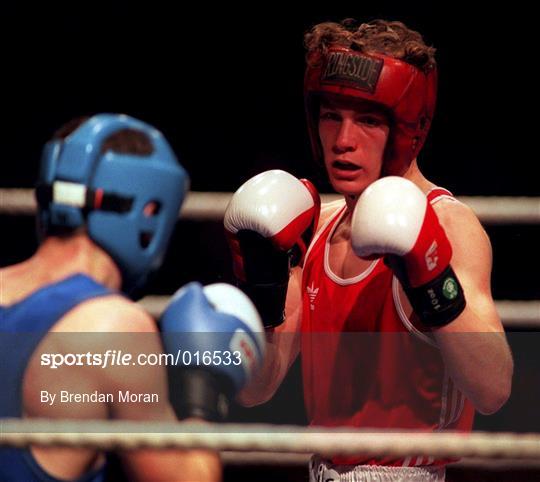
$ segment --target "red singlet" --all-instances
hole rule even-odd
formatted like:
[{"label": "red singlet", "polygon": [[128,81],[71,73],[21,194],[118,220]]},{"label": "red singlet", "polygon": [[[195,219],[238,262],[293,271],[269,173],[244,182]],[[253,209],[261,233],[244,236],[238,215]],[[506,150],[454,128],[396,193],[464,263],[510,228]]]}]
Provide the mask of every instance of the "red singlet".
[{"label": "red singlet", "polygon": [[[376,260],[362,273],[352,278],[342,279],[331,271],[329,261],[330,239],[346,210],[344,206],[336,211],[319,231],[308,252],[303,271],[302,363],[305,403],[310,426],[318,426],[399,429],[417,429],[426,431],[455,430],[469,432],[472,428],[474,409],[470,401],[457,389],[447,373],[439,350],[429,331],[414,324],[406,316],[398,295],[399,283],[382,259]],[[334,457],[335,464],[371,464],[407,466],[441,464],[449,461],[436,460],[432,457],[416,457],[399,460],[359,457]],[[427,196],[431,205],[443,198],[453,198],[448,191],[436,187]]]}]

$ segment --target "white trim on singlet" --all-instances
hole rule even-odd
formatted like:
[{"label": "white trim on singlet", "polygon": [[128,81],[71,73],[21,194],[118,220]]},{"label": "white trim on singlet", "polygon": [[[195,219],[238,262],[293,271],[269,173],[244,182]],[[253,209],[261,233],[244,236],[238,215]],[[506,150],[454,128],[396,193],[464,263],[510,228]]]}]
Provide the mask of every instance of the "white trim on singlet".
[{"label": "white trim on singlet", "polygon": [[[330,241],[341,219],[347,210],[343,209],[336,214],[338,215],[332,215],[330,221],[338,217],[334,225],[329,232],[325,242],[325,246],[323,258],[324,258],[324,266],[325,274],[333,281],[341,286],[345,286],[357,283],[369,276],[381,259],[380,258],[373,261],[365,270],[355,277],[349,278],[342,278],[338,276],[331,270],[329,261]],[[328,224],[325,225],[325,229],[326,227]]]},{"label": "white trim on singlet", "polygon": [[447,192],[449,194],[441,194],[431,200],[430,201],[431,206],[432,205],[440,201],[441,200],[446,199],[455,202],[459,202],[447,189],[438,186],[431,188],[426,194],[426,198],[428,198],[431,192],[438,190],[443,190]]},{"label": "white trim on singlet", "polygon": [[309,246],[308,247],[304,260],[304,264],[306,263],[312,249],[312,248],[316,243],[329,224],[335,217],[337,215],[342,211],[345,206],[345,202],[342,200],[335,201],[324,206],[326,207],[332,204],[339,204],[343,203],[344,204],[328,217],[323,226],[318,229]]},{"label": "white trim on singlet", "polygon": [[445,199],[449,200],[453,202],[459,202],[456,198],[450,195],[442,194],[432,199],[430,203],[432,205],[440,201],[441,200]]},{"label": "white trim on singlet", "polygon": [[417,329],[414,325],[409,319],[406,314],[403,306],[400,299],[399,292],[399,287],[400,285],[398,279],[393,275],[392,284],[392,290],[394,305],[398,314],[400,319],[409,332],[417,336],[421,340],[438,349],[439,348],[436,342],[430,337],[426,334]]}]

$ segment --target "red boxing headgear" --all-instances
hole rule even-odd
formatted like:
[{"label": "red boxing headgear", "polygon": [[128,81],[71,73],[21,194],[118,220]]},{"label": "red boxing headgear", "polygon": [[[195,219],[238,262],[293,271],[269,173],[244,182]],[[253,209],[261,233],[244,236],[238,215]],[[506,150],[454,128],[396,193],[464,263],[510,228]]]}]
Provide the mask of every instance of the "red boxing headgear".
[{"label": "red boxing headgear", "polygon": [[413,65],[386,55],[377,53],[361,53],[345,47],[335,46],[328,49],[325,55],[317,53],[321,58],[311,57],[305,75],[304,90],[309,134],[315,159],[322,160],[323,156],[318,131],[319,102],[316,101],[321,94],[330,94],[369,101],[382,105],[391,115],[391,124],[389,140],[386,148],[383,169],[384,175],[402,175],[422,148],[431,124],[435,108],[437,83],[437,74],[435,66],[426,73]]}]

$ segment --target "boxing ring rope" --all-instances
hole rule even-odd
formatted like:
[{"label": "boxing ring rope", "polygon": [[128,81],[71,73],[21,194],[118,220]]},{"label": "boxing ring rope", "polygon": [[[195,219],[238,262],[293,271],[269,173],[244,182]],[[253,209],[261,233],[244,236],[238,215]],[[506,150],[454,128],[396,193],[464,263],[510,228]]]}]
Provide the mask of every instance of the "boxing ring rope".
[{"label": "boxing ring rope", "polygon": [[[491,225],[524,224],[540,224],[540,197],[472,197],[468,196],[457,198],[471,207],[482,223]],[[189,192],[181,211],[181,217],[185,219],[200,220],[222,220],[225,210],[233,193],[219,192]],[[9,189],[0,189],[0,214],[21,215],[31,215],[35,213],[36,206],[32,189],[25,189],[11,188]],[[342,198],[338,195],[328,194],[322,196],[323,202],[329,202]]]},{"label": "boxing ring rope", "polygon": [[173,448],[182,449],[194,448],[246,452],[261,451],[273,453],[317,453],[323,456],[344,455],[386,456],[401,458],[412,456],[429,456],[440,458],[476,457],[486,459],[540,460],[540,434],[489,433],[485,432],[462,433],[448,432],[429,433],[414,431],[384,431],[352,429],[342,430],[334,428],[239,424],[204,424],[120,421],[116,420],[100,421],[50,420],[42,419],[1,419],[0,424],[0,445],[23,447],[30,445],[53,446],[88,447],[106,450],[161,449]]},{"label": "boxing ring rope", "polygon": [[[506,329],[519,329],[540,330],[540,301],[520,301],[498,300],[494,303]],[[155,318],[158,319],[170,300],[169,296],[147,296],[138,302]]]},{"label": "boxing ring rope", "polygon": [[[495,225],[522,224],[540,224],[540,197],[459,197],[458,199],[469,205],[484,224]],[[219,192],[190,192],[181,210],[180,217],[184,219],[210,221],[217,221],[223,219],[225,210],[233,193]],[[519,301],[497,300],[496,306],[506,328],[533,329],[540,330],[540,301]],[[29,216],[35,214],[36,206],[33,189],[8,188],[0,190],[0,214]],[[161,314],[169,297],[149,296],[142,300],[142,304],[156,319]],[[322,196],[324,202],[329,202],[340,199],[339,195],[328,194]]]}]

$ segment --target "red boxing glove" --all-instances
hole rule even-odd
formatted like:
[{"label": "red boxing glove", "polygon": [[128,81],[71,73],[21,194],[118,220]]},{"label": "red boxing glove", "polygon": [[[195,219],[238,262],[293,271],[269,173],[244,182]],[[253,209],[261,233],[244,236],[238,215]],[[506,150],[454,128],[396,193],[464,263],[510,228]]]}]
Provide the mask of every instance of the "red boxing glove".
[{"label": "red boxing glove", "polygon": [[465,308],[465,300],[462,289],[457,278],[450,265],[452,250],[450,243],[432,207],[427,201],[426,197],[414,183],[399,177],[385,177],[371,184],[359,198],[353,214],[351,230],[351,241],[353,249],[358,256],[369,257],[376,255],[394,255],[400,259],[397,263],[391,263],[405,290],[414,309],[425,324],[432,326],[441,326],[453,321]]},{"label": "red boxing glove", "polygon": [[259,174],[242,185],[234,195],[225,213],[224,224],[232,253],[234,272],[240,286],[253,301],[261,314],[265,326],[276,326],[282,322],[290,268],[302,263],[317,224],[320,208],[320,198],[314,186],[308,180],[299,180],[290,174],[280,170],[273,170]]}]

